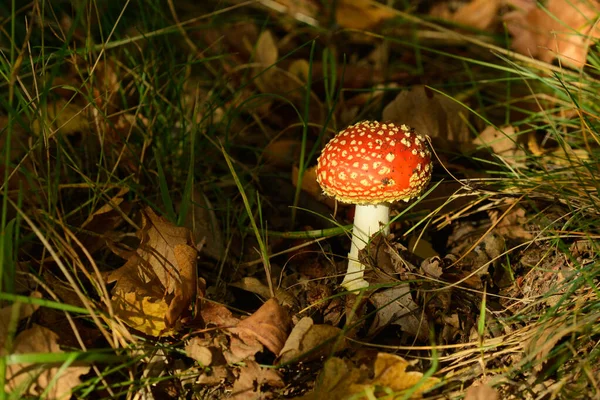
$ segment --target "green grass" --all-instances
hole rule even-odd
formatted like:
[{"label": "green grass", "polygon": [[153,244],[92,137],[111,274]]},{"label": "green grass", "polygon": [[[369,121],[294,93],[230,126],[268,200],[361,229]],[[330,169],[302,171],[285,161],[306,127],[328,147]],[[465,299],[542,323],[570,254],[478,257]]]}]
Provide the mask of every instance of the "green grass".
[{"label": "green grass", "polygon": [[[420,202],[401,209],[394,220],[396,241],[407,244],[409,236],[441,238],[460,224],[473,224],[476,238],[447,267],[456,267],[480,247],[486,233],[501,227],[498,222],[520,208],[525,212],[516,224],[534,232],[528,239],[509,238],[501,252],[478,267],[506,271],[508,287],[500,289],[470,287],[471,270],[453,280],[410,273],[415,296],[451,296],[473,314],[459,323],[474,328],[448,343],[440,342],[444,322],[432,322],[432,342],[392,346],[354,336],[354,342],[420,360],[416,368],[443,379],[430,398],[464,395],[465,385],[485,374],[491,384],[508,394],[540,393],[542,383],[553,398],[576,398],[579,392],[599,396],[598,346],[600,201],[599,166],[598,48],[592,45],[586,69],[578,71],[534,60],[509,50],[509,35],[463,31],[410,10],[410,1],[399,7],[395,19],[377,31],[299,24],[293,33],[286,31],[290,19],[259,7],[253,2],[195,4],[176,1],[177,23],[167,2],[134,0],[127,2],[39,2],[22,6],[15,1],[1,6],[0,57],[1,156],[0,165],[0,307],[29,304],[40,308],[33,316],[20,321],[14,314],[0,365],[0,388],[9,365],[21,362],[94,365],[75,392],[76,398],[130,397],[164,381],[178,382],[177,377],[145,375],[149,360],[160,350],[168,358],[186,363],[180,374],[193,373],[192,362],[184,356],[182,335],[191,333],[186,327],[175,340],[142,336],[115,318],[104,276],[124,263],[112,250],[128,251],[136,247],[134,234],[140,227],[139,211],[148,206],[178,226],[189,220],[195,191],[206,197],[223,237],[221,258],[200,257],[199,272],[208,283],[211,299],[235,308],[228,284],[250,274],[268,283],[271,293],[285,283],[295,252],[309,251],[332,264],[343,258],[348,222],[300,189],[303,178],[332,133],[359,119],[379,119],[386,105],[401,91],[425,81],[432,94],[464,107],[469,141],[454,147],[432,140],[446,169],[436,166],[433,184]],[[19,332],[35,323],[47,324],[44,313],[60,313],[64,326],[47,326],[80,335],[91,329],[97,333],[91,347],[69,348],[58,354],[11,354],[10,345]],[[385,41],[388,51],[386,77],[402,72],[405,80],[389,78],[396,85],[359,84],[349,71]],[[511,164],[487,146],[470,143],[486,126],[517,128],[512,137],[524,154],[523,164]],[[280,137],[297,141],[300,151],[289,165],[272,165],[264,159],[264,147]],[[114,210],[120,223],[89,228],[83,224],[124,189],[123,203]],[[270,31],[279,46],[274,64],[260,66],[260,50],[251,39]],[[355,307],[344,332],[355,334],[380,310]],[[418,35],[424,31],[447,35],[460,45],[444,46]],[[306,75],[292,79],[287,69],[294,60],[306,60]],[[337,289],[335,276],[314,279]],[[348,298],[348,293],[331,293],[323,301]],[[551,280],[557,281],[551,292],[538,289]],[[317,315],[316,307],[305,303],[305,315]],[[291,163],[299,168],[296,183],[291,180]],[[44,293],[42,299],[29,296],[34,289]],[[525,257],[538,251],[540,256],[530,263]],[[265,76],[272,80],[264,91]],[[54,288],[51,278],[63,284]]]}]

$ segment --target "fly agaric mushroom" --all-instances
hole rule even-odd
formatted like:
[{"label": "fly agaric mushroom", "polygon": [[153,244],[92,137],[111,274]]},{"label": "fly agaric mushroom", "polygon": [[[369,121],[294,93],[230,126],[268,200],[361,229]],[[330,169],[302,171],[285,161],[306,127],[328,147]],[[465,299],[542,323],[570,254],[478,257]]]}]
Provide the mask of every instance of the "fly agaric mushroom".
[{"label": "fly agaric mushroom", "polygon": [[389,202],[402,200],[407,201],[418,196],[430,181],[432,169],[431,156],[424,137],[405,125],[386,124],[373,121],[363,121],[351,126],[340,132],[326,145],[318,159],[317,172],[317,180],[325,194],[333,197],[340,202],[356,204],[351,247],[347,272],[342,283],[343,287],[348,290],[354,290],[369,286],[363,276],[365,266],[357,260],[359,251],[365,247],[371,236],[381,231],[385,234],[389,234]]}]

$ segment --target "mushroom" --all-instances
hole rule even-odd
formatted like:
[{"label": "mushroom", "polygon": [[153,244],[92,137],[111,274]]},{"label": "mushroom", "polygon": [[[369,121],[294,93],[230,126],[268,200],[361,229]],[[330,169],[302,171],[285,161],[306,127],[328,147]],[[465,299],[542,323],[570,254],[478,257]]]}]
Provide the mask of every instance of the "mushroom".
[{"label": "mushroom", "polygon": [[356,290],[368,286],[368,282],[363,278],[365,266],[357,260],[359,251],[365,247],[371,236],[381,231],[387,235],[389,231],[389,203],[400,200],[408,201],[420,195],[430,181],[432,169],[431,155],[424,137],[405,125],[398,125],[373,121],[363,121],[349,127],[340,132],[326,145],[318,159],[317,172],[317,180],[326,195],[331,196],[340,202],[356,204],[351,249],[349,255],[348,270],[341,285],[347,290]]}]

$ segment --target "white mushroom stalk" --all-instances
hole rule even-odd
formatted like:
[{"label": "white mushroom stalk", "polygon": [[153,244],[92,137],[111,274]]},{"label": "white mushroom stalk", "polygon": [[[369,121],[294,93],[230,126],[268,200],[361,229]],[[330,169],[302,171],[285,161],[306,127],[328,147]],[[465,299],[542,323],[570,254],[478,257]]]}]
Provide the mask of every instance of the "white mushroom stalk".
[{"label": "white mushroom stalk", "polygon": [[359,251],[366,247],[371,239],[376,233],[381,231],[385,235],[389,234],[389,206],[386,202],[382,204],[368,205],[357,205],[355,210],[354,223],[352,234],[352,242],[350,251],[348,255],[348,268],[342,284],[345,289],[351,291],[358,290],[368,286],[368,282],[364,278],[364,273],[365,265],[359,261]]},{"label": "white mushroom stalk", "polygon": [[367,287],[368,283],[364,278],[364,266],[358,259],[359,253],[367,244],[373,235],[383,230],[383,234],[389,234],[389,202],[403,200],[407,201],[419,195],[427,185],[431,177],[431,154],[426,144],[425,138],[407,126],[381,123],[373,121],[363,121],[347,128],[336,135],[324,148],[318,160],[317,171],[317,180],[324,192],[339,201],[356,205],[355,217],[347,272],[342,283],[343,288],[352,291]]}]

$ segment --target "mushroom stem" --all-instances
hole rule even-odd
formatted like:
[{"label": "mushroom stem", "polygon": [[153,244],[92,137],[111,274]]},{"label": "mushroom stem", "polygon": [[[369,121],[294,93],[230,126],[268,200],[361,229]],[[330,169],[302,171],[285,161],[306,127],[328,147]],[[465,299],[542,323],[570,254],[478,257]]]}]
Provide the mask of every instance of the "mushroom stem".
[{"label": "mushroom stem", "polygon": [[368,282],[363,278],[365,266],[359,261],[358,254],[369,242],[370,238],[375,234],[380,231],[387,235],[389,232],[389,206],[386,202],[381,204],[367,205],[357,205],[355,211],[354,224],[352,234],[352,242],[351,249],[348,255],[349,262],[347,271],[342,284],[345,289],[350,291],[360,289],[368,286]]}]

